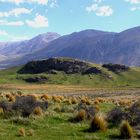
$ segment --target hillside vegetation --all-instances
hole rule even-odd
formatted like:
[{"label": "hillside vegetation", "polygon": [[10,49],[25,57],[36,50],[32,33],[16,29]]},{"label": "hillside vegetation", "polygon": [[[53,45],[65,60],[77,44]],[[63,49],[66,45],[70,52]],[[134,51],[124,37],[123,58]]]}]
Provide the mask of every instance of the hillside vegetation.
[{"label": "hillside vegetation", "polygon": [[18,84],[34,83],[37,84],[53,84],[74,85],[82,85],[86,86],[103,87],[139,87],[140,83],[140,68],[138,67],[127,67],[123,65],[112,65],[114,64],[103,65],[103,66],[74,59],[64,58],[52,58],[46,60],[30,62],[23,66],[16,67],[5,70],[0,71],[0,83],[3,84],[13,83]]}]

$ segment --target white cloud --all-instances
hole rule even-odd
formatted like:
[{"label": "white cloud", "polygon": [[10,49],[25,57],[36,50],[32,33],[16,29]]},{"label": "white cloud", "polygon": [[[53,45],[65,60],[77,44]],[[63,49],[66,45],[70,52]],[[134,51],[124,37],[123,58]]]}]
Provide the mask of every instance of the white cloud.
[{"label": "white cloud", "polygon": [[131,7],[130,10],[133,11],[140,10],[140,7]]},{"label": "white cloud", "polygon": [[34,20],[26,20],[26,24],[31,27],[36,28],[48,27],[48,19],[44,16],[37,14],[36,13],[36,18],[35,16]]},{"label": "white cloud", "polygon": [[24,25],[24,22],[22,21],[10,21],[4,20],[0,20],[0,25],[9,26],[20,26]]},{"label": "white cloud", "polygon": [[131,5],[131,6],[130,10],[133,11],[140,10],[140,0],[125,0],[125,1],[130,3]]},{"label": "white cloud", "polygon": [[111,16],[113,13],[113,9],[108,5],[99,6],[98,4],[93,4],[91,5],[87,7],[86,6],[86,11],[89,12],[96,12],[94,13],[98,16]]},{"label": "white cloud", "polygon": [[42,5],[47,5],[48,4],[48,0],[0,0],[0,2],[4,2],[15,3],[17,5],[25,3],[36,3]]},{"label": "white cloud", "polygon": [[98,4],[93,4],[91,5],[87,7],[86,6],[86,11],[91,12],[95,12],[98,8]]},{"label": "white cloud", "polygon": [[8,33],[6,31],[2,30],[0,30],[0,36],[8,36]]},{"label": "white cloud", "polygon": [[132,4],[139,4],[140,2],[140,0],[125,0],[126,2],[130,2]]},{"label": "white cloud", "polygon": [[19,41],[28,40],[30,38],[27,36],[14,36],[13,35],[9,36],[10,38],[10,40],[15,41]]},{"label": "white cloud", "polygon": [[113,13],[113,11],[111,7],[109,6],[102,6],[98,8],[96,12],[96,15],[99,16],[111,16]]},{"label": "white cloud", "polygon": [[58,7],[57,0],[50,0],[50,6],[51,8]]},{"label": "white cloud", "polygon": [[32,12],[32,8],[31,10],[24,8],[16,8],[9,11],[5,12],[0,12],[0,18],[5,17],[14,16],[18,16],[22,14],[30,14]]},{"label": "white cloud", "polygon": [[100,3],[105,0],[94,0],[95,3]]}]

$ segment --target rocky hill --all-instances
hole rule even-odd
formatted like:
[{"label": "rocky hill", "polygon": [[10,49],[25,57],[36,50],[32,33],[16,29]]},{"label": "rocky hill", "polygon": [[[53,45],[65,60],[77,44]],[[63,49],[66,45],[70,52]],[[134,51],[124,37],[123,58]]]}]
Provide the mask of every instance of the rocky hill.
[{"label": "rocky hill", "polygon": [[52,58],[48,59],[40,61],[32,61],[28,63],[19,70],[18,73],[23,74],[34,74],[41,73],[45,72],[53,74],[57,73],[57,71],[62,71],[66,73],[67,74],[72,74],[76,73],[83,74],[98,74],[102,73],[100,69],[99,68],[94,66],[90,63],[74,59],[66,58]]}]

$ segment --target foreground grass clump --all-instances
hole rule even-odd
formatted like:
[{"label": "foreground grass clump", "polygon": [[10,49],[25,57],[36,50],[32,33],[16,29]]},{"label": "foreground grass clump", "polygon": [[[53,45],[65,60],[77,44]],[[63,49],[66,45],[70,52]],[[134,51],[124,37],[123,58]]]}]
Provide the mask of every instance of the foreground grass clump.
[{"label": "foreground grass clump", "polygon": [[124,121],[121,123],[120,130],[120,137],[124,139],[128,139],[132,138],[133,134],[133,129],[130,125],[128,121]]},{"label": "foreground grass clump", "polygon": [[27,131],[27,136],[33,136],[34,135],[34,131],[35,130],[31,129]]},{"label": "foreground grass clump", "polygon": [[23,128],[19,128],[18,132],[18,136],[23,136],[24,138],[26,134],[25,133],[25,129]]},{"label": "foreground grass clump", "polygon": [[81,109],[78,113],[74,119],[74,121],[80,122],[81,121],[85,120],[86,116],[86,111],[83,109]]},{"label": "foreground grass clump", "polygon": [[41,108],[42,107],[37,106],[39,107],[37,107],[34,109],[33,114],[40,116],[44,115],[43,114],[43,112]]},{"label": "foreground grass clump", "polygon": [[96,114],[92,120],[90,128],[90,131],[95,132],[100,130],[101,131],[106,131],[107,129],[107,123],[102,114]]}]

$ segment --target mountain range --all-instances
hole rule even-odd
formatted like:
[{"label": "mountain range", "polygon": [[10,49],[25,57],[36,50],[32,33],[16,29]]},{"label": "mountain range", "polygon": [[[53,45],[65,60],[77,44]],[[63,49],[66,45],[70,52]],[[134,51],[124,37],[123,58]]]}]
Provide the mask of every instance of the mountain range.
[{"label": "mountain range", "polygon": [[29,61],[35,60],[39,60],[54,57],[68,57],[75,58],[101,64],[108,63],[114,63],[123,64],[131,66],[140,66],[140,27],[136,27],[120,32],[120,33],[100,31],[91,29],[73,33],[68,35],[61,36],[57,33],[51,33],[51,32],[44,34],[38,36],[30,40],[23,41],[19,42],[12,42],[0,43],[0,68],[6,68],[23,64],[27,63]]}]

